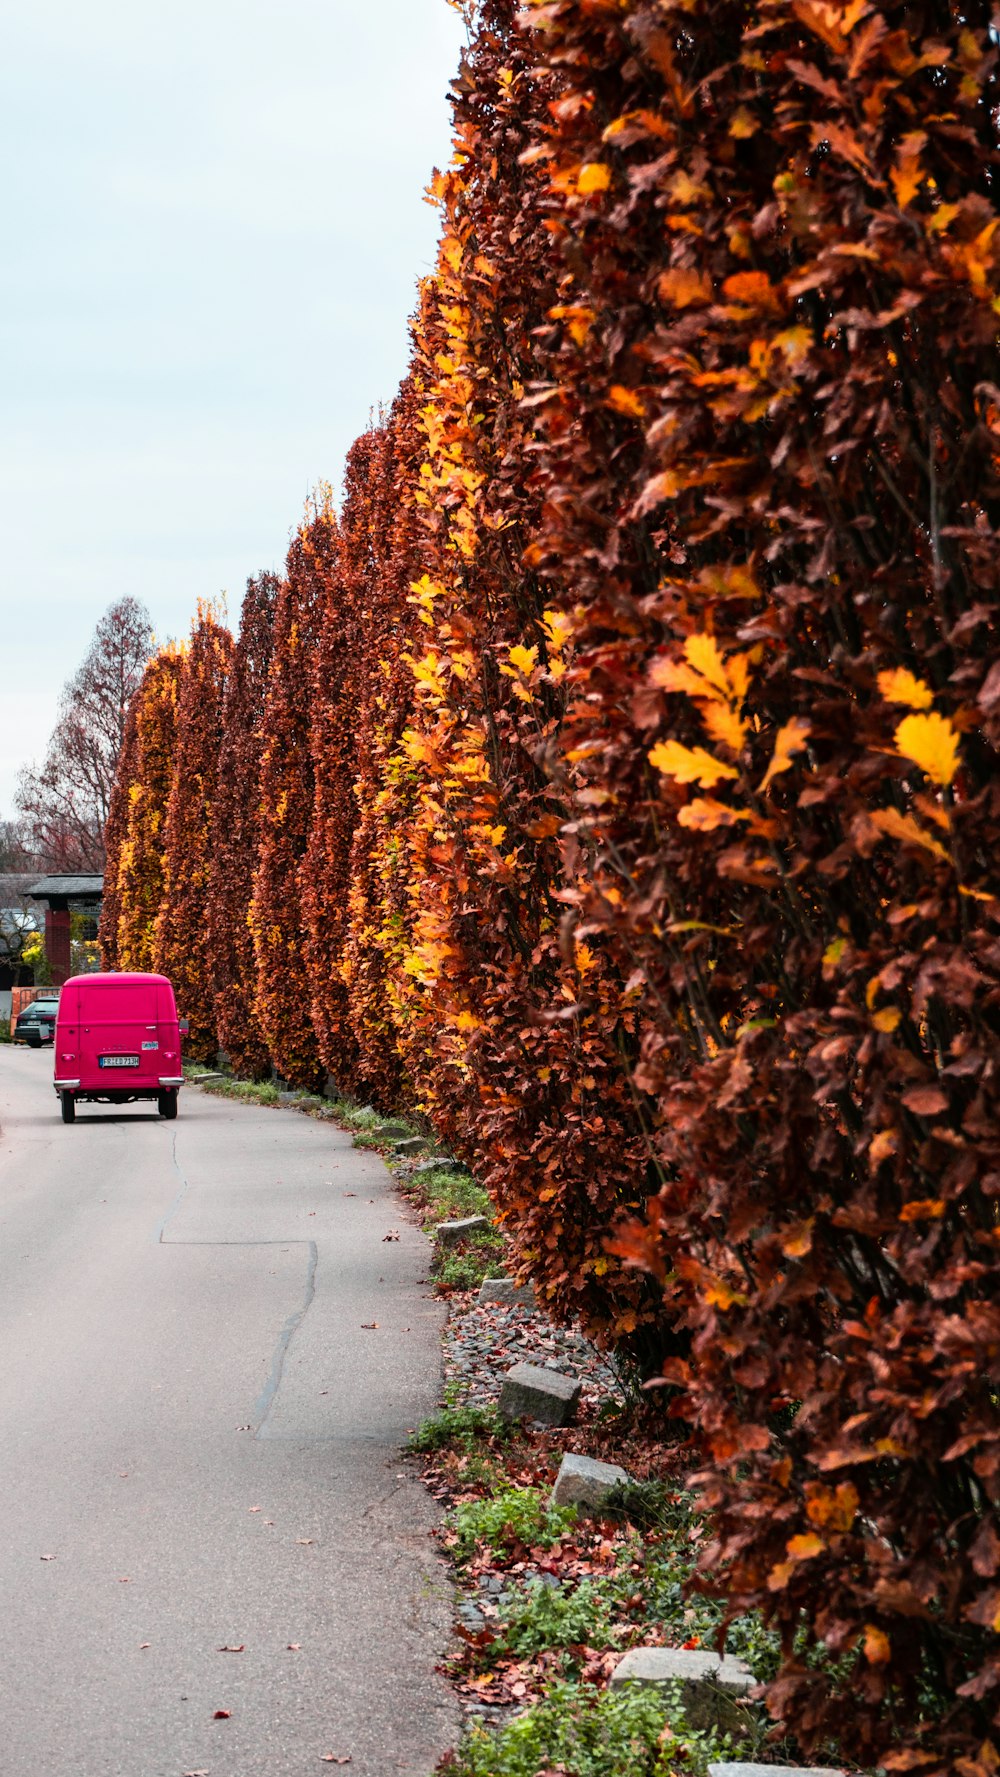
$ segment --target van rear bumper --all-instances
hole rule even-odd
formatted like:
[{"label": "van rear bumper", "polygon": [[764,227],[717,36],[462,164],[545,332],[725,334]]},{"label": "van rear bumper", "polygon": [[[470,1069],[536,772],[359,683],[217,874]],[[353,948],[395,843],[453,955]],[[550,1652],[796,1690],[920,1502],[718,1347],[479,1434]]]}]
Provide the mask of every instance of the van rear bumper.
[{"label": "van rear bumper", "polygon": [[158,1083],[161,1088],[179,1087],[185,1083],[183,1076],[160,1076]]},{"label": "van rear bumper", "polygon": [[62,1079],[56,1078],[53,1083],[56,1090],[63,1090],[79,1088],[81,1084],[81,1079]]}]

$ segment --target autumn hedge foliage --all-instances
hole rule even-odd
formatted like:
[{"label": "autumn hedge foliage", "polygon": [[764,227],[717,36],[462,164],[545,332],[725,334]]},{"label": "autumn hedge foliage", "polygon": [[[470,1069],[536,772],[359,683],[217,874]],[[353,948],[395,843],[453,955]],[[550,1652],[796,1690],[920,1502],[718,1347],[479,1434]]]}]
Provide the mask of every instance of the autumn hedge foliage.
[{"label": "autumn hedge foliage", "polygon": [[[776,1623],[786,1658],[769,1698],[807,1753],[831,1742],[860,1764],[988,1777],[1000,1762],[1000,1261],[998,773],[1000,737],[997,53],[986,8],[815,0],[541,0],[518,15],[509,0],[484,0],[455,91],[456,159],[433,187],[442,216],[438,266],[421,288],[410,368],[393,410],[351,450],[340,517],[317,507],[292,545],[269,672],[259,812],[241,788],[254,877],[255,1005],[278,1071],[416,1109],[488,1182],[520,1265],[550,1306],[631,1355],[703,1441],[703,1487],[717,1526],[702,1580]],[[178,727],[174,778],[201,794]],[[131,917],[127,870],[115,917]]]},{"label": "autumn hedge foliage", "polygon": [[207,912],[218,1043],[242,1078],[265,1079],[271,1072],[271,1057],[256,1011],[257,965],[250,919],[255,871],[260,850],[261,801],[260,780],[265,741],[265,709],[275,618],[282,583],[274,574],[263,573],[248,582],[239,631],[226,686],[217,790],[212,812],[211,839],[212,858]]}]

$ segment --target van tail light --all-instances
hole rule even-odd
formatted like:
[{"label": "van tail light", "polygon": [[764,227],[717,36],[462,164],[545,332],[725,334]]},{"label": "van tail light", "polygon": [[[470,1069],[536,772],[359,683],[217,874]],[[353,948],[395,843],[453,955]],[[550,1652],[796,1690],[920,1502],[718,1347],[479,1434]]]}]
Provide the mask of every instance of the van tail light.
[{"label": "van tail light", "polygon": [[179,1018],[178,1023],[179,1033],[181,1037],[188,1037],[190,1030],[190,1024],[188,1018]]}]

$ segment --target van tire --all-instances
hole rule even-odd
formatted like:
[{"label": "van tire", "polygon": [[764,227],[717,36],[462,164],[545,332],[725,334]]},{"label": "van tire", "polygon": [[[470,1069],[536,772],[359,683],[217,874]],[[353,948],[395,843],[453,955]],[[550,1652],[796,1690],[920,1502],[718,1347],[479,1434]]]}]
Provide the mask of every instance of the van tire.
[{"label": "van tire", "polygon": [[159,1115],[166,1120],[176,1119],[177,1115],[178,1096],[176,1089],[169,1089],[159,1093],[157,1101]]},{"label": "van tire", "polygon": [[66,1125],[75,1122],[75,1099],[72,1093],[63,1090],[60,1094],[62,1120]]}]

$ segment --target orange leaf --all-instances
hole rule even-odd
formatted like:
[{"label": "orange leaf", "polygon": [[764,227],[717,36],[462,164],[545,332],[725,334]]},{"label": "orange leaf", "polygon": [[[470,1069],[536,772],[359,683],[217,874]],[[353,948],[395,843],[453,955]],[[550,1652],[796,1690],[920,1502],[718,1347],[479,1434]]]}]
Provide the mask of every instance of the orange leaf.
[{"label": "orange leaf", "polygon": [[727,278],[723,285],[723,293],[730,301],[754,308],[773,309],[778,306],[777,294],[766,273],[758,271],[745,271],[736,273]]},{"label": "orange leaf", "polygon": [[791,1227],[781,1239],[781,1249],[786,1256],[793,1258],[805,1256],[812,1248],[814,1217],[810,1218]]},{"label": "orange leaf", "polygon": [[907,1223],[922,1220],[940,1219],[944,1214],[947,1206],[944,1200],[934,1199],[924,1199],[920,1200],[911,1200],[900,1209],[899,1220]]},{"label": "orange leaf", "polygon": [[889,702],[901,704],[918,711],[930,709],[933,701],[933,694],[928,686],[904,667],[878,673],[878,684],[881,695]]},{"label": "orange leaf", "polygon": [[725,746],[735,753],[739,753],[744,745],[749,724],[732,709],[723,704],[715,703],[704,707],[702,711],[702,719],[710,738],[714,741]]},{"label": "orange leaf", "polygon": [[870,1664],[884,1664],[888,1662],[891,1656],[891,1644],[887,1635],[874,1625],[866,1624],[864,1634],[864,1645],[865,1655]]},{"label": "orange leaf", "polygon": [[824,1540],[813,1532],[794,1536],[787,1542],[786,1546],[789,1557],[795,1562],[811,1559],[822,1553],[826,1547]]},{"label": "orange leaf", "polygon": [[662,300],[677,309],[683,309],[689,306],[704,306],[712,301],[712,288],[710,280],[702,273],[692,268],[674,267],[661,274],[657,284],[657,291]]},{"label": "orange leaf", "polygon": [[910,815],[904,815],[893,809],[877,810],[869,817],[871,826],[888,835],[921,847],[946,862],[951,862],[946,849]]},{"label": "orange leaf", "polygon": [[678,811],[677,819],[681,826],[697,831],[710,831],[722,826],[728,826],[749,818],[747,812],[734,810],[713,798],[696,797]]},{"label": "orange leaf", "polygon": [[645,417],[645,405],[639,394],[623,385],[615,384],[609,389],[606,404],[615,411],[640,420]]},{"label": "orange leaf", "polygon": [[793,757],[805,749],[808,736],[811,732],[811,724],[802,718],[794,717],[778,731],[771,763],[760,786],[760,792],[766,790],[774,777],[790,768]]}]

